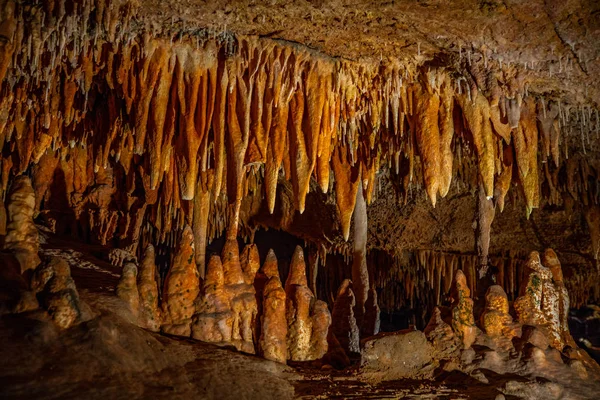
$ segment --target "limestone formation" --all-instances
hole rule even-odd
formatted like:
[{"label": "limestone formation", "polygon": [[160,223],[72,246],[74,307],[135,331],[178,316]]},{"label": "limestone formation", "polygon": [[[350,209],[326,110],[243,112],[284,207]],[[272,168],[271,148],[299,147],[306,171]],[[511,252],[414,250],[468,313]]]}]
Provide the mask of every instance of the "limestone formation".
[{"label": "limestone formation", "polygon": [[320,300],[315,300],[312,311],[311,310],[312,329],[310,343],[310,348],[307,359],[312,360],[320,359],[325,356],[328,350],[328,332],[330,331],[332,323],[332,318],[327,303]]},{"label": "limestone formation", "polygon": [[569,298],[564,286],[560,263],[554,251],[548,248],[544,254],[545,267],[541,261],[538,253],[534,251],[529,256],[525,271],[525,276],[520,291],[520,297],[515,300],[514,307],[520,323],[536,326],[542,329],[550,339],[551,346],[559,350],[563,349],[565,345],[573,345],[573,340],[568,332],[567,319],[569,304]]},{"label": "limestone formation", "polygon": [[473,301],[470,297],[470,290],[467,284],[466,277],[462,271],[458,270],[454,278],[453,293],[452,297],[454,301],[452,308],[452,327],[458,337],[462,342],[465,349],[469,348],[474,343],[477,333],[477,328],[475,324],[473,312]]},{"label": "limestone formation", "polygon": [[[551,323],[553,339],[555,346],[563,346],[568,345],[575,348],[575,343],[569,331],[568,320],[570,303],[568,290],[565,286],[561,263],[553,249],[548,248],[544,251],[543,260],[543,264],[551,270],[554,289],[558,299],[558,310],[553,310],[553,318]],[[556,307],[555,302],[552,306]]]},{"label": "limestone formation", "polygon": [[509,313],[509,305],[507,296],[501,286],[497,285],[492,285],[487,291],[485,299],[485,310],[481,317],[481,325],[485,333],[498,341],[502,342],[501,345],[507,348],[512,347],[511,342],[512,338],[521,335],[520,325],[514,323],[512,318]]},{"label": "limestone formation", "polygon": [[133,263],[128,262],[124,265],[120,279],[116,289],[117,296],[126,303],[130,312],[137,318],[139,316],[140,308],[140,297],[137,284],[138,273],[137,266]]},{"label": "limestone formation", "polygon": [[255,265],[259,263],[257,250],[255,246],[248,246],[243,258],[244,272],[240,259],[237,241],[233,240],[227,240],[223,249],[222,257],[212,256],[208,263],[203,291],[197,302],[192,329],[192,336],[197,339],[220,344],[232,344],[239,350],[249,353],[255,353],[254,341],[258,341],[256,330],[256,321],[258,310],[254,286],[249,282],[253,282],[257,269]]},{"label": "limestone formation", "polygon": [[223,267],[219,255],[213,255],[208,262],[202,294],[199,298],[196,306],[197,310],[196,314],[193,316],[192,337],[198,340],[220,344],[225,344],[230,343],[232,338],[233,314],[230,304],[230,298],[225,289]]},{"label": "limestone formation", "polygon": [[260,268],[260,262],[258,250],[257,246],[254,244],[252,244],[245,246],[245,247],[240,258],[240,262],[244,275],[245,283],[249,285],[253,285],[257,273]]},{"label": "limestone formation", "polygon": [[354,314],[355,298],[352,288],[352,283],[349,279],[345,279],[338,290],[332,313],[332,329],[340,343],[346,352],[351,353],[358,353],[360,350],[359,343],[360,339],[359,335],[359,331]]},{"label": "limestone formation", "polygon": [[40,259],[38,255],[39,245],[38,231],[33,222],[35,210],[35,194],[29,178],[25,176],[20,176],[14,179],[7,197],[7,216],[6,235],[4,241],[3,249],[12,252],[19,262],[22,273],[26,271],[35,269],[40,263]]},{"label": "limestone formation", "polygon": [[40,286],[41,282],[46,281],[38,296],[41,300],[40,302],[42,306],[48,313],[57,326],[63,329],[66,329],[82,321],[82,305],[74,282],[70,274],[70,267],[64,259],[57,257],[50,257],[46,264],[43,264],[38,267],[40,273],[34,275],[45,276],[41,279],[36,280],[36,290],[40,290]]},{"label": "limestone formation", "polygon": [[287,357],[287,345],[286,341],[287,335],[286,304],[286,295],[278,276],[272,276],[268,281],[264,287],[262,304],[261,333],[259,344],[260,349],[260,353],[264,358],[282,363],[286,363]]},{"label": "limestone formation", "polygon": [[190,328],[191,320],[195,310],[194,304],[199,292],[199,277],[195,262],[194,254],[193,233],[190,227],[186,226],[182,234],[180,243],[173,258],[173,262],[165,279],[162,302],[163,321],[162,330],[166,333],[183,336],[190,336],[191,332]]},{"label": "limestone formation", "polygon": [[286,316],[288,328],[287,341],[288,359],[295,361],[305,361],[322,357],[327,351],[327,330],[331,322],[331,317],[326,304],[318,300],[315,301],[314,296],[307,285],[306,268],[302,247],[297,246],[291,261],[289,274],[285,284],[286,300]]},{"label": "limestone formation", "polygon": [[[436,358],[441,359],[451,359],[457,357],[461,349],[463,349],[463,344],[459,338],[455,334],[451,326],[443,320],[442,314],[442,310],[439,306],[435,308],[428,324],[424,329],[424,333],[435,349]],[[450,310],[444,309],[447,314]]]},{"label": "limestone formation", "polygon": [[[254,279],[246,276],[241,266],[237,241],[235,240],[227,240],[222,252],[222,261],[224,277],[225,291],[229,298],[233,318],[232,327],[232,343],[240,350],[250,353],[255,353],[254,343],[256,319],[258,312],[254,286],[246,282]],[[255,275],[256,267],[259,258],[251,255],[247,259],[247,271],[251,276]]]},{"label": "limestone formation", "polygon": [[433,348],[423,332],[406,330],[392,333],[382,333],[365,341],[363,350],[361,352],[360,371],[362,379],[375,382],[408,378],[414,379],[431,376],[433,370],[432,365]]},{"label": "limestone formation", "polygon": [[368,293],[368,297],[365,306],[365,314],[362,325],[360,331],[361,337],[365,338],[370,336],[377,335],[380,329],[380,309],[377,300],[377,293],[375,288],[371,288]]},{"label": "limestone formation", "polygon": [[155,260],[155,251],[153,245],[148,245],[145,250],[142,261],[140,265],[137,285],[139,293],[139,321],[142,326],[152,331],[160,331],[161,318],[160,314],[157,275]]}]

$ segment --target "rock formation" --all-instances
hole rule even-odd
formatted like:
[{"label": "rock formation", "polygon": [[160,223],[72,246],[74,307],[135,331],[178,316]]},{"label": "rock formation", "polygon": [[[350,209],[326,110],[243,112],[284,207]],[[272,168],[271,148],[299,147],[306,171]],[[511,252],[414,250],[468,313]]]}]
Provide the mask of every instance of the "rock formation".
[{"label": "rock formation", "polygon": [[520,291],[520,297],[515,300],[514,305],[519,322],[541,328],[549,335],[551,346],[559,350],[563,349],[565,345],[574,343],[568,332],[566,322],[569,299],[563,283],[561,266],[556,255],[552,249],[547,249],[544,255],[544,261],[549,267],[543,265],[537,252],[532,252],[529,256],[523,282]]},{"label": "rock formation", "polygon": [[[158,342],[187,343],[192,338],[259,355],[275,361],[311,361],[311,368],[348,367],[362,347],[362,373],[384,379],[430,376],[433,369],[452,381],[455,371],[482,382],[510,373],[529,377],[529,382],[507,382],[502,391],[534,397],[565,396],[585,377],[595,386],[595,367],[568,332],[569,308],[600,302],[600,35],[597,2],[584,1],[356,1],[187,2],[180,4],[150,0],[4,1],[0,8],[0,314],[15,314],[1,320],[0,332],[17,320],[21,337],[53,336],[70,347],[88,331],[102,332],[89,337],[114,341],[122,322],[109,326],[96,320],[63,333],[86,318],[86,302],[98,308],[98,318],[108,318],[124,301],[138,320],[126,330],[142,338],[165,334]],[[94,378],[94,382],[115,382],[100,393],[114,397],[113,389],[152,363],[175,392],[192,379],[154,360],[138,363],[115,352],[127,366]],[[26,368],[32,377],[57,349],[49,346],[29,364],[10,363],[21,358],[6,351],[7,370]],[[423,327],[431,315],[425,333],[377,334],[381,328]],[[55,393],[36,386],[58,382],[46,367],[49,378],[30,382],[34,393]],[[538,383],[554,374],[577,383],[563,387]],[[220,372],[211,382],[238,382],[233,370],[214,368]],[[302,249],[297,247],[287,269],[292,247],[303,242],[309,257],[309,284]],[[141,377],[131,388],[146,387],[154,375]],[[555,251],[527,254],[551,243]],[[600,345],[583,330],[593,352]],[[80,301],[73,279],[83,288]],[[380,307],[390,318],[380,321]],[[287,367],[268,362],[275,371]],[[352,397],[341,391],[330,396]]]},{"label": "rock formation", "polygon": [[240,350],[251,353],[255,352],[254,344],[256,319],[258,311],[254,286],[249,282],[253,282],[257,269],[255,265],[259,265],[258,258],[250,253],[257,251],[248,250],[245,265],[249,276],[243,271],[241,266],[237,241],[233,240],[227,240],[222,252],[222,262],[224,277],[225,292],[229,299],[233,319],[232,324],[232,343]]},{"label": "rock formation", "polygon": [[503,342],[499,345],[508,348],[512,347],[511,341],[514,336],[521,336],[521,329],[520,325],[514,323],[512,318],[509,313],[509,305],[507,296],[501,286],[497,285],[492,285],[488,290],[485,297],[485,309],[481,317],[481,325],[486,334],[498,341]]},{"label": "rock formation", "polygon": [[191,319],[195,311],[195,300],[199,293],[199,277],[195,262],[194,255],[193,233],[190,227],[186,227],[183,232],[180,243],[173,259],[173,262],[165,279],[162,302],[163,323],[162,330],[166,333],[182,336],[190,336],[190,332]]},{"label": "rock formation", "polygon": [[286,363],[287,357],[287,332],[286,307],[286,295],[278,276],[271,276],[264,287],[263,293],[261,327],[261,334],[259,342],[260,354],[267,359],[283,363]]},{"label": "rock formation", "polygon": [[142,261],[140,265],[137,285],[139,293],[139,321],[142,326],[152,331],[159,331],[161,322],[157,278],[157,274],[155,260],[155,251],[153,245],[148,245],[145,250]]},{"label": "rock formation", "polygon": [[124,265],[119,283],[116,288],[116,293],[119,298],[124,301],[135,318],[139,317],[140,311],[140,295],[138,291],[137,281],[138,277],[138,270],[136,264],[128,262]]},{"label": "rock formation", "polygon": [[224,284],[224,276],[223,267],[219,256],[213,255],[210,259],[207,266],[202,295],[199,297],[194,316],[191,331],[193,338],[204,341],[221,344],[225,344],[230,343],[232,338],[233,314],[230,304],[230,297],[226,291]]},{"label": "rock formation", "polygon": [[34,274],[35,283],[32,285],[38,294],[41,306],[46,310],[56,325],[62,329],[66,329],[82,321],[82,304],[79,299],[79,295],[73,279],[71,278],[70,267],[64,259],[57,257],[50,257],[47,263],[40,265]]},{"label": "rock formation", "polygon": [[360,331],[361,337],[365,338],[371,336],[378,334],[380,330],[380,310],[379,306],[377,302],[377,293],[375,289],[371,288],[368,292],[368,296],[367,300],[365,304],[365,312],[363,322]]},{"label": "rock formation", "polygon": [[35,202],[35,194],[29,178],[25,176],[19,176],[13,180],[7,199],[7,217],[6,234],[4,241],[3,249],[12,252],[19,262],[22,273],[26,271],[35,269],[40,263],[40,259],[38,255],[39,247],[38,231],[33,222]]},{"label": "rock formation", "polygon": [[452,316],[452,327],[460,340],[462,341],[464,348],[469,348],[475,341],[477,333],[477,328],[475,324],[473,313],[473,301],[470,297],[470,290],[467,284],[466,278],[463,272],[459,270],[456,273],[454,278]]},{"label": "rock formation", "polygon": [[359,329],[354,315],[354,311],[356,303],[354,294],[352,288],[352,282],[347,278],[339,288],[335,301],[332,313],[332,329],[343,349],[349,353],[357,353],[360,351],[359,344],[360,339],[359,334]]},{"label": "rock formation", "polygon": [[315,299],[307,285],[306,268],[302,247],[297,246],[291,261],[289,274],[285,284],[286,299],[286,316],[288,328],[287,341],[288,359],[295,361],[303,361],[321,358],[327,351],[327,330],[331,322],[331,317],[326,303]]}]

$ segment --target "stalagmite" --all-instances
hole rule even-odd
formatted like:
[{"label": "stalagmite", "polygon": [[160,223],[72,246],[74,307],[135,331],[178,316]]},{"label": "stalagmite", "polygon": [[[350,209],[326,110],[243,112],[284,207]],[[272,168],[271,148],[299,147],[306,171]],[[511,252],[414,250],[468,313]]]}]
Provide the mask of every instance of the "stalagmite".
[{"label": "stalagmite", "polygon": [[297,245],[291,261],[289,274],[285,284],[286,299],[286,315],[288,331],[287,340],[288,360],[301,361],[311,360],[322,357],[327,351],[327,331],[332,321],[326,303],[314,299],[314,295],[307,286],[306,269],[302,248]]},{"label": "stalagmite", "polygon": [[204,278],[205,272],[206,247],[207,241],[208,222],[209,216],[210,202],[211,194],[209,190],[203,190],[199,184],[195,192],[193,215],[193,221],[192,226],[194,234],[195,252],[195,262],[201,278]]},{"label": "stalagmite", "polygon": [[521,327],[517,324],[513,323],[513,320],[509,313],[509,305],[507,296],[501,286],[494,285],[489,287],[485,296],[486,303],[484,312],[481,317],[481,325],[486,334],[497,340],[499,344],[508,350],[512,349],[511,338],[521,335]]},{"label": "stalagmite", "polygon": [[223,267],[219,256],[213,255],[210,259],[207,267],[202,294],[199,298],[196,306],[197,310],[193,317],[191,332],[192,337],[198,340],[220,344],[226,344],[230,343],[232,338],[233,316],[230,304],[230,296],[226,293],[224,285],[224,276]]},{"label": "stalagmite", "polygon": [[245,247],[240,258],[240,262],[243,273],[245,279],[245,283],[249,285],[253,285],[255,280],[256,275],[260,267],[260,262],[258,250],[257,246],[254,244],[252,244],[245,246]]},{"label": "stalagmite", "polygon": [[365,313],[362,325],[360,328],[360,335],[364,338],[378,334],[380,330],[380,309],[377,298],[377,293],[375,289],[371,288],[368,293],[368,297],[365,306]]},{"label": "stalagmite", "polygon": [[261,325],[261,334],[259,342],[260,354],[267,359],[282,363],[286,363],[287,357],[287,345],[286,340],[287,334],[286,305],[286,295],[278,276],[271,276],[264,288],[263,295]]},{"label": "stalagmite", "polygon": [[38,255],[39,247],[38,231],[33,222],[35,202],[35,195],[29,178],[25,176],[20,176],[14,179],[7,197],[7,217],[6,235],[4,241],[3,249],[9,251],[14,254],[20,265],[22,273],[28,270],[36,268],[40,263],[40,259]]},{"label": "stalagmite", "polygon": [[124,301],[132,315],[136,318],[139,316],[140,308],[140,298],[137,285],[138,270],[136,265],[132,263],[126,263],[123,268],[122,274],[116,289],[116,293],[119,298]]},{"label": "stalagmite", "polygon": [[52,257],[48,260],[46,265],[40,265],[38,269],[45,268],[50,271],[46,282],[38,296],[41,306],[46,309],[51,318],[58,327],[62,329],[66,329],[82,321],[84,316],[82,312],[82,306],[76,286],[71,276],[70,267],[64,259],[57,257]]},{"label": "stalagmite", "polygon": [[366,250],[367,242],[367,230],[368,226],[367,219],[367,211],[362,188],[362,182],[359,181],[354,213],[353,212],[354,222],[354,235],[353,250],[352,273],[352,287],[356,300],[356,304],[354,309],[354,313],[358,327],[362,326],[365,309],[365,304],[368,298],[369,282],[369,276],[367,266]]},{"label": "stalagmite", "polygon": [[543,265],[550,269],[552,276],[552,280],[558,300],[558,307],[554,304],[554,308],[552,316],[551,325],[555,341],[559,341],[562,345],[568,345],[575,348],[574,341],[569,330],[568,320],[570,303],[569,294],[565,286],[561,263],[553,249],[548,248],[544,251],[543,258]]},{"label": "stalagmite", "polygon": [[470,297],[470,292],[465,275],[462,270],[458,270],[455,275],[454,280],[454,284],[452,297],[454,302],[452,308],[452,327],[455,333],[462,343],[465,349],[469,348],[474,343],[477,333],[477,329],[473,314],[473,301]]},{"label": "stalagmite", "polygon": [[569,303],[568,295],[564,289],[561,267],[555,252],[549,249],[544,253],[544,261],[548,266],[542,265],[539,255],[536,251],[531,253],[528,259],[524,277],[520,290],[520,297],[515,300],[514,307],[520,323],[540,327],[549,340],[552,347],[561,350],[568,344],[572,346],[573,341],[565,327]]},{"label": "stalagmite", "polygon": [[155,262],[155,251],[154,246],[148,245],[145,250],[142,261],[140,265],[138,279],[138,285],[140,309],[139,321],[142,326],[152,331],[158,331],[160,328],[161,319],[159,306],[158,302],[159,298],[157,279],[157,270]]},{"label": "stalagmite", "polygon": [[197,269],[194,260],[194,252],[193,233],[190,227],[186,226],[183,231],[168,274],[165,279],[162,297],[162,305],[163,321],[162,330],[166,333],[182,336],[190,336],[191,332],[190,330],[191,320],[195,310],[194,302],[199,293],[199,278]]},{"label": "stalagmite", "polygon": [[[252,284],[246,282],[251,279],[246,277],[240,263],[239,251],[237,241],[229,239],[226,242],[222,252],[222,264],[224,279],[224,290],[231,308],[233,318],[231,332],[232,332],[231,341],[234,346],[239,350],[249,353],[254,353],[255,324],[258,312],[258,308],[255,296],[255,290]],[[250,265],[248,271],[255,270],[253,265],[258,263],[258,259],[251,260],[249,256],[246,263]],[[252,247],[248,248],[251,252]]]},{"label": "stalagmite", "polygon": [[352,282],[346,278],[341,285],[337,293],[332,313],[332,329],[342,347],[348,354],[352,353],[356,353],[360,351],[359,344],[359,329],[355,318],[354,311],[356,303],[354,294],[352,288]]},{"label": "stalagmite", "polygon": [[478,278],[477,291],[477,297],[480,301],[476,310],[476,316],[480,313],[478,309],[481,305],[488,287],[493,283],[493,278],[490,269],[488,257],[491,232],[491,226],[494,218],[495,210],[494,205],[492,200],[487,198],[482,183],[479,184],[476,212],[476,222],[475,237],[478,268],[477,269]]}]

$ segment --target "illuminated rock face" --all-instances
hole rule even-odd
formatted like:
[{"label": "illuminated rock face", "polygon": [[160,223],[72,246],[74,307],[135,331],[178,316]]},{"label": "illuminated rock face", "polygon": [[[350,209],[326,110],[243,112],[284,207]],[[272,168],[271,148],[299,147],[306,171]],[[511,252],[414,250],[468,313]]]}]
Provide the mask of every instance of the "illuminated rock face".
[{"label": "illuminated rock face", "polygon": [[46,264],[40,265],[36,271],[35,290],[41,300],[40,304],[48,313],[56,325],[62,329],[66,329],[80,322],[82,318],[82,308],[76,286],[71,276],[69,266],[66,261],[61,258],[55,257],[51,257]]},{"label": "illuminated rock face", "polygon": [[519,320],[522,324],[526,324],[536,326],[544,330],[549,339],[552,347],[561,350],[567,345],[574,345],[568,329],[567,321],[569,298],[564,286],[561,265],[553,249],[547,249],[544,254],[544,266],[538,252],[532,252],[527,262],[526,278],[523,282],[520,292],[521,296],[515,300],[514,306]]},{"label": "illuminated rock face", "polygon": [[501,286],[497,285],[493,285],[487,291],[485,299],[485,309],[481,317],[481,326],[484,332],[503,347],[509,349],[512,347],[511,339],[516,336],[521,336],[521,326],[513,322],[513,319],[509,313],[509,305],[507,296]]},{"label": "illuminated rock face", "polygon": [[332,329],[343,349],[349,353],[356,353],[360,351],[359,344],[359,329],[354,314],[354,308],[356,305],[355,297],[352,288],[352,282],[349,280],[345,280],[338,290],[332,313]]},{"label": "illuminated rock face", "polygon": [[137,318],[140,312],[140,297],[137,284],[138,270],[135,264],[131,263],[126,263],[123,269],[119,283],[117,286],[116,291],[117,296],[123,300],[127,305],[133,316]]},{"label": "illuminated rock face", "polygon": [[193,234],[190,228],[186,227],[183,232],[182,238],[174,257],[173,262],[164,283],[162,308],[163,316],[163,321],[162,330],[167,333],[182,336],[190,336],[190,332],[191,319],[195,311],[195,301],[199,293],[199,277],[195,262],[194,255]]},{"label": "illuminated rock face", "polygon": [[286,296],[280,280],[278,276],[272,276],[265,285],[263,293],[263,305],[261,325],[261,335],[259,345],[261,354],[264,358],[282,363],[286,363],[287,357],[287,345],[286,341],[287,335],[286,304]]},{"label": "illuminated rock face", "polygon": [[452,307],[452,327],[460,340],[462,341],[464,348],[469,348],[475,341],[478,329],[475,324],[473,312],[473,301],[470,297],[470,290],[467,284],[465,275],[460,270],[456,272],[453,291],[453,297],[454,303]]},{"label": "illuminated rock face", "polygon": [[[478,54],[473,43],[465,56],[462,42],[447,44],[444,52],[406,57],[387,54],[361,61],[328,56],[299,45],[267,38],[201,30],[187,17],[169,27],[138,12],[139,2],[87,0],[66,6],[52,2],[34,8],[23,2],[4,1],[0,11],[0,232],[5,235],[3,249],[18,261],[22,283],[34,271],[30,289],[23,285],[16,311],[23,314],[41,306],[62,329],[82,321],[81,303],[68,269],[58,262],[40,265],[38,232],[33,217],[58,237],[72,234],[88,244],[106,246],[112,266],[124,267],[116,291],[144,328],[234,347],[281,363],[322,359],[332,343],[348,353],[360,353],[359,339],[379,333],[379,298],[386,309],[441,304],[450,291],[453,302],[449,311],[437,309],[426,334],[438,353],[455,358],[458,344],[467,353],[478,340],[498,350],[510,350],[515,337],[537,343],[533,355],[540,359],[545,338],[554,349],[575,348],[567,326],[570,287],[580,305],[590,297],[599,274],[563,279],[560,262],[552,250],[530,256],[515,308],[518,321],[513,321],[508,308],[521,276],[514,246],[498,241],[511,254],[489,257],[493,221],[507,204],[529,216],[539,207],[584,215],[593,260],[598,258],[600,235],[598,144],[589,138],[600,131],[597,89],[573,90],[567,87],[588,72],[588,62],[597,63],[581,42],[566,52],[554,46],[547,73],[569,74],[563,85],[544,89],[531,60],[501,64],[506,56],[486,46]],[[476,193],[475,247],[458,251],[445,226],[427,243],[387,243],[402,203],[412,208],[420,198],[438,211],[445,203]],[[253,243],[256,230],[266,227],[281,229],[306,241],[323,256],[353,253],[352,286],[344,269],[334,280],[342,283],[334,304],[331,287],[325,288],[329,309],[316,278],[308,286],[302,248],[295,251],[284,288],[273,252],[261,267],[258,246],[250,243],[240,255],[237,238]],[[388,276],[385,264],[367,268],[367,251],[410,249],[409,266],[396,264]],[[368,205],[372,213],[389,198],[384,230],[366,221]],[[207,244],[226,233],[222,255],[206,258]],[[497,271],[498,286],[487,287],[478,280],[482,271]],[[397,233],[409,235],[419,227],[407,225]],[[449,220],[468,220],[473,214],[455,217],[451,209]],[[562,46],[567,42],[554,26]],[[370,355],[387,354],[381,347]]]},{"label": "illuminated rock face", "polygon": [[153,331],[158,331],[160,328],[161,318],[159,304],[157,277],[157,273],[155,261],[155,251],[153,245],[148,245],[145,250],[142,261],[139,268],[138,280],[137,284],[139,295],[139,319],[141,326]]},{"label": "illuminated rock face", "polygon": [[7,200],[7,218],[6,235],[4,241],[4,250],[12,252],[19,262],[21,268],[21,272],[34,269],[39,265],[40,259],[38,255],[39,247],[38,231],[33,222],[35,202],[35,195],[29,178],[25,176],[19,176],[13,182]]},{"label": "illuminated rock face", "polygon": [[288,329],[287,339],[288,359],[295,361],[303,361],[321,358],[327,351],[327,332],[331,322],[331,316],[326,303],[315,299],[307,285],[306,272],[306,266],[304,260],[303,250],[298,246],[293,254],[288,277],[285,284],[286,299],[286,314]]}]

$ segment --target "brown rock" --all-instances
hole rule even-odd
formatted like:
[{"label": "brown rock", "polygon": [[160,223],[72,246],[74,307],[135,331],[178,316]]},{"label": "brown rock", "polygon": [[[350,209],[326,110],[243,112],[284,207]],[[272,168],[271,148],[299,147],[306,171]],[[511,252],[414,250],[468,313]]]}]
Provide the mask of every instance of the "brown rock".
[{"label": "brown rock", "polygon": [[288,354],[288,359],[295,361],[306,361],[322,357],[327,351],[327,331],[331,322],[331,316],[325,303],[314,300],[314,295],[307,286],[306,269],[302,248],[297,245],[291,261],[289,274],[285,285],[286,299],[286,316],[288,328],[287,342]]},{"label": "brown rock", "polygon": [[6,236],[4,242],[3,249],[8,250],[13,253],[19,262],[22,273],[30,269],[35,269],[40,263],[40,259],[38,255],[39,247],[39,242],[38,231],[33,222],[35,207],[35,194],[29,178],[25,176],[19,176],[14,179],[8,195],[7,208],[7,217]]},{"label": "brown rock", "polygon": [[375,288],[371,288],[368,293],[368,297],[365,306],[365,315],[361,329],[361,337],[367,337],[372,336],[378,334],[380,329],[380,309],[378,305],[377,297],[377,293]]},{"label": "brown rock", "polygon": [[360,340],[358,327],[354,316],[355,298],[352,288],[352,283],[349,279],[345,279],[342,283],[338,291],[335,301],[332,314],[332,329],[340,343],[346,352],[351,353],[356,353],[360,352],[359,342]]},{"label": "brown rock", "polygon": [[312,324],[312,329],[309,354],[308,355],[308,359],[313,360],[322,358],[328,352],[328,335],[332,322],[332,318],[327,305],[324,301],[316,300],[313,307],[311,316]]},{"label": "brown rock", "polygon": [[282,363],[286,363],[287,357],[287,345],[286,340],[287,336],[286,303],[286,295],[278,276],[272,276],[268,281],[264,288],[263,295],[263,307],[261,321],[261,334],[259,343],[260,349],[260,353],[264,358]]},{"label": "brown rock", "polygon": [[161,316],[158,301],[158,286],[156,277],[157,275],[155,260],[155,251],[153,245],[148,245],[144,253],[138,277],[139,304],[140,308],[139,321],[142,326],[150,330],[155,332],[160,330]]},{"label": "brown rock", "polygon": [[569,294],[564,282],[561,264],[554,250],[549,248],[545,250],[543,258],[543,263],[551,272],[555,290],[558,298],[558,318],[553,321],[552,328],[555,333],[555,337],[560,340],[562,346],[568,345],[574,347],[575,343],[570,333],[568,323],[568,318],[570,302]]},{"label": "brown rock", "polygon": [[[222,255],[225,289],[225,293],[229,296],[229,300],[233,318],[231,339],[233,344],[237,349],[250,353],[254,353],[254,339],[256,335],[255,329],[258,310],[255,294],[255,290],[252,284],[248,284],[246,276],[241,268],[238,246],[236,240],[227,240],[223,249]],[[252,256],[247,259],[253,258],[252,267],[248,267],[249,271],[255,269],[258,264],[258,256]]]},{"label": "brown rock", "polygon": [[190,227],[186,226],[184,229],[181,240],[174,257],[173,262],[165,281],[163,292],[163,296],[162,309],[164,317],[162,329],[166,333],[183,336],[190,336],[191,332],[190,327],[191,323],[191,319],[194,313],[194,303],[199,293],[199,277],[195,262],[194,256],[193,233]]},{"label": "brown rock", "polygon": [[116,289],[117,296],[126,303],[133,316],[137,318],[139,316],[140,304],[139,294],[137,284],[137,279],[138,273],[136,264],[127,262],[123,268],[121,277]]},{"label": "brown rock", "polygon": [[531,252],[525,270],[525,277],[520,289],[520,297],[515,300],[514,307],[518,318],[521,323],[536,326],[546,333],[550,341],[550,345],[556,349],[561,350],[568,344],[573,345],[573,340],[569,333],[566,319],[568,314],[569,300],[567,291],[562,280],[562,271],[557,257],[553,250],[549,249],[544,253],[544,261],[551,269],[541,264],[538,252]]},{"label": "brown rock", "polygon": [[61,328],[66,329],[81,321],[82,317],[82,309],[77,290],[74,282],[70,274],[70,268],[66,261],[58,257],[50,257],[47,265],[39,268],[52,270],[51,275],[40,294],[41,304],[48,312],[55,324]]},{"label": "brown rock", "polygon": [[198,340],[221,344],[227,344],[231,341],[232,335],[233,316],[230,307],[230,300],[224,288],[224,276],[222,264],[219,256],[213,255],[210,259],[208,264],[204,283],[203,294],[200,296],[197,307],[197,313],[193,316],[192,337]]},{"label": "brown rock", "polygon": [[245,247],[240,258],[240,262],[244,276],[245,282],[249,285],[253,285],[257,273],[260,267],[260,260],[257,246],[253,244],[245,246]]},{"label": "brown rock", "polygon": [[365,340],[361,353],[360,374],[362,378],[371,381],[383,381],[407,378],[421,378],[430,376],[432,371],[432,363],[433,347],[428,341],[424,333],[420,331],[401,331],[392,333],[383,333]]},{"label": "brown rock", "polygon": [[473,311],[473,301],[470,297],[470,293],[464,273],[458,269],[454,278],[454,284],[452,292],[452,297],[454,301],[452,308],[452,327],[455,333],[462,343],[465,349],[469,348],[475,341],[477,333],[477,328],[475,325]]},{"label": "brown rock", "polygon": [[511,338],[517,335],[517,333],[514,328],[512,318],[509,313],[509,305],[507,296],[502,287],[498,285],[492,285],[488,290],[486,294],[486,303],[485,310],[481,318],[482,327],[487,334],[493,336],[504,336],[510,339]]},{"label": "brown rock", "polygon": [[[434,310],[429,322],[424,331],[427,338],[432,344],[435,350],[436,358],[441,359],[447,359],[457,357],[460,350],[463,346],[462,342],[457,338],[451,326],[445,322],[442,317],[442,310],[437,306]],[[446,314],[450,311],[446,309]]]}]

